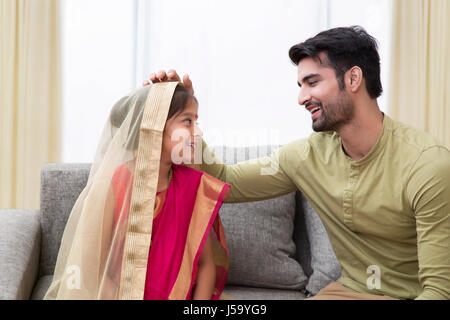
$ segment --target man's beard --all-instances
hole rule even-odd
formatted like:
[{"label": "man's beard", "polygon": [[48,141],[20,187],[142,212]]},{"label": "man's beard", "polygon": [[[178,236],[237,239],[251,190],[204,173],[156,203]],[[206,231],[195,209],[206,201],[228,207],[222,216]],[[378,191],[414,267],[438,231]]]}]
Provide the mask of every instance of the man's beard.
[{"label": "man's beard", "polygon": [[346,92],[341,92],[338,96],[334,101],[324,106],[320,102],[321,112],[320,117],[313,121],[312,127],[315,132],[336,131],[343,125],[349,122],[353,117],[354,110],[354,106],[353,102],[348,96]]}]

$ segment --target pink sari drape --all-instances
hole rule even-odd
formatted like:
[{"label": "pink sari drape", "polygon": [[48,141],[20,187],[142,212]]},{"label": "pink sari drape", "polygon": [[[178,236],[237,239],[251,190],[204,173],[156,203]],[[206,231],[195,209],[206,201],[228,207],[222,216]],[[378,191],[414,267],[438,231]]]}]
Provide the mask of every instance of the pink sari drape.
[{"label": "pink sari drape", "polygon": [[[152,241],[149,253],[144,296],[144,300],[191,299],[197,273],[198,261],[208,236],[211,235],[216,265],[216,281],[214,293],[211,299],[218,299],[224,288],[228,269],[228,251],[224,231],[218,212],[222,204],[224,196],[230,186],[202,172],[183,166],[174,165],[172,178],[169,187],[166,191],[157,194],[152,233]],[[126,218],[131,196],[124,192],[133,178],[127,167],[124,165],[119,167],[114,176],[113,183],[116,207],[115,212],[115,222],[118,219],[123,206],[125,210],[122,214],[122,218]]]}]

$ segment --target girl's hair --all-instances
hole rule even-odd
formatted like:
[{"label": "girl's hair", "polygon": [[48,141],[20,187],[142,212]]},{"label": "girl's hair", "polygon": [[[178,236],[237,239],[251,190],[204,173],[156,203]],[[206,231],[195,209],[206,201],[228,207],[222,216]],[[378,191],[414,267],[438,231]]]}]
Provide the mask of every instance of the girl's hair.
[{"label": "girl's hair", "polygon": [[187,105],[187,104],[191,98],[192,99],[197,103],[197,99],[182,86],[178,85],[175,90],[171,103],[168,114],[167,120],[180,113],[183,112]]},{"label": "girl's hair", "polygon": [[[110,115],[110,121],[113,127],[118,128],[120,127],[130,111],[130,107],[134,100],[136,107],[134,108],[128,135],[126,144],[126,148],[130,150],[137,150],[139,138],[139,130],[147,97],[150,87],[145,87],[140,89],[131,96],[125,96],[116,103],[112,109]],[[197,103],[197,99],[182,86],[178,85],[175,89],[168,112],[167,120],[183,112],[185,109],[190,99],[192,99]]]}]

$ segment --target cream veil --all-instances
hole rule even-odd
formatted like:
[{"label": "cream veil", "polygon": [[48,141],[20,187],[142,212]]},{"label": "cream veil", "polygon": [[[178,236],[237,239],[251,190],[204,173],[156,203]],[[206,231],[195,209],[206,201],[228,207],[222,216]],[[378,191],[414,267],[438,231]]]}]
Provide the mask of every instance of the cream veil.
[{"label": "cream veil", "polygon": [[[64,232],[52,282],[44,299],[143,299],[148,255],[150,246],[154,207],[158,178],[163,132],[173,94],[178,82],[167,82],[141,88],[120,100],[113,108],[104,129],[92,166],[87,184],[73,207]],[[113,199],[111,182],[116,169],[124,163],[128,166],[134,177],[133,182],[126,188],[132,188],[128,217],[121,216],[115,228],[113,221],[115,206]]]}]

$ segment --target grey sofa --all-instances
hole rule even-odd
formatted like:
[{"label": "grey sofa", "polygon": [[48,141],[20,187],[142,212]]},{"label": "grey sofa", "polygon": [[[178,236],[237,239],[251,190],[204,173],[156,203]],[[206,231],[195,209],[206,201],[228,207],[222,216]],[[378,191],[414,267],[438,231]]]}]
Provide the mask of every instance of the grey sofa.
[{"label": "grey sofa", "polygon": [[[284,196],[268,200],[238,204],[224,204],[219,214],[224,225],[230,256],[230,268],[225,293],[236,299],[274,300],[283,299],[303,299],[307,296],[315,294],[328,283],[337,279],[340,275],[340,268],[330,244],[322,223],[303,195],[298,191]],[[51,281],[64,228],[73,205],[86,184],[91,164],[48,164],[43,168],[41,176],[41,203],[39,211],[10,210],[0,210],[0,299],[42,299]],[[263,156],[273,151],[274,147],[236,148],[219,147],[214,149],[215,154],[227,164]]]}]

